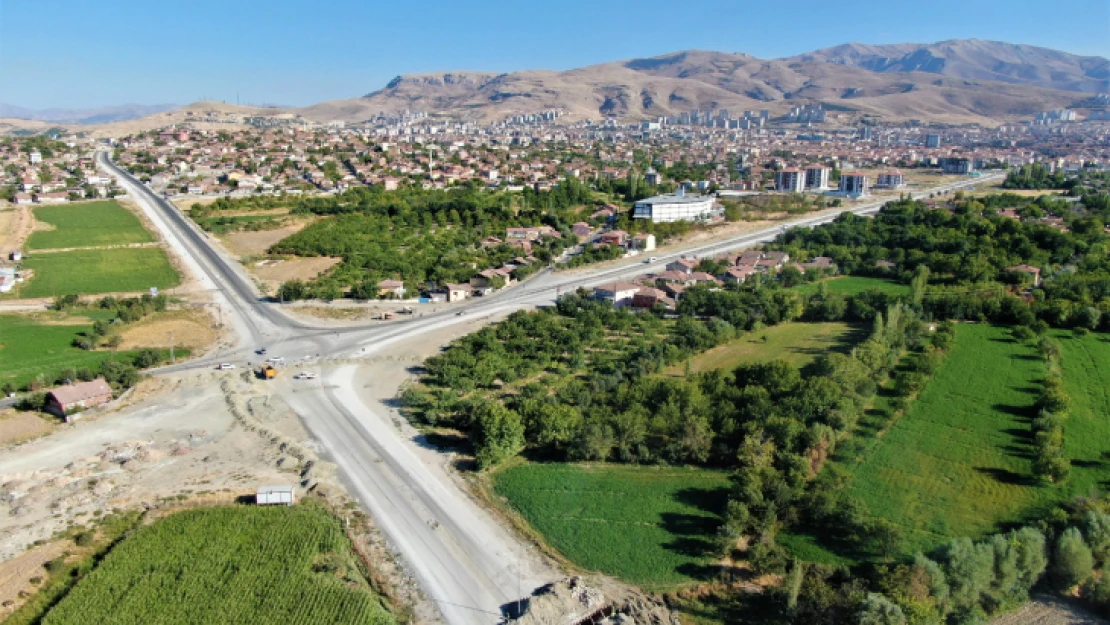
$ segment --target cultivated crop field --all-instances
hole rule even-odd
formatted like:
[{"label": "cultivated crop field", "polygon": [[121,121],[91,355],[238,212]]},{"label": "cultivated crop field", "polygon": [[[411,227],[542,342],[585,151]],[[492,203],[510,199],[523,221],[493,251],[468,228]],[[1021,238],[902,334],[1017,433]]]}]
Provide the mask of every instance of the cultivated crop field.
[{"label": "cultivated crop field", "polygon": [[151,286],[163,289],[180,284],[180,276],[171,264],[164,250],[157,247],[79,250],[33,255],[24,260],[23,267],[34,271],[33,278],[17,288],[17,298],[40,298],[73,293],[81,295],[124,292],[146,292]]},{"label": "cultivated crop field", "polygon": [[[1010,339],[1008,329],[986,325],[960,325],[952,351],[912,405],[858,465],[845,467],[853,474],[847,492],[862,502],[869,513],[895,523],[904,533],[906,551],[927,550],[948,537],[981,536],[996,528],[998,522],[1017,520],[1058,491],[1034,484],[1031,468],[1030,418],[1045,366],[1033,347]],[[1067,429],[1069,441],[1081,433]]]},{"label": "cultivated crop field", "polygon": [[[114,358],[126,362],[132,362],[136,351],[87,351],[74,346],[74,339],[91,328],[93,321],[111,319],[112,311],[88,310],[78,315],[44,314],[33,317],[16,314],[0,314],[0,385],[9,382],[20,388],[37,377],[41,373],[49,381],[65,370],[86,368],[96,371],[102,361]],[[190,352],[186,349],[179,349],[177,355],[183,357]]]},{"label": "cultivated crop field", "polygon": [[546,542],[580,567],[608,574],[651,590],[661,590],[703,580],[712,575],[713,540],[730,484],[726,472],[689,468],[667,468],[612,465],[524,464],[505,469],[494,475],[495,489],[543,536]]},{"label": "cultivated crop field", "polygon": [[26,246],[31,250],[91,247],[151,242],[155,239],[142,225],[137,217],[114,201],[97,202],[38,207],[33,210],[36,220],[52,225],[53,229],[33,232]]},{"label": "cultivated crop field", "polygon": [[[691,360],[690,367],[692,372],[720,369],[731,370],[742,364],[778,359],[784,360],[800,368],[809,365],[821,355],[830,351],[847,352],[866,332],[847,323],[836,322],[826,323],[810,323],[792,322],[769,327],[746,335],[729,343],[716,347],[696,356]],[[685,371],[685,363],[669,367],[666,374],[681,376]]]},{"label": "cultivated crop field", "polygon": [[339,521],[317,506],[301,505],[292,508],[226,507],[182,511],[140,529],[119,544],[47,614],[41,623],[52,625],[96,623],[134,624],[157,623],[270,623],[311,624],[356,623],[381,624],[396,622],[366,581]]},{"label": "cultivated crop field", "polygon": [[102,361],[112,357],[111,352],[86,351],[73,346],[73,340],[82,332],[91,328],[93,319],[71,317],[54,323],[38,321],[22,315],[0,313],[0,383],[11,382],[19,387],[32,380],[40,373],[51,374],[69,368],[87,368],[95,370]]},{"label": "cultivated crop field", "polygon": [[1104,490],[1106,480],[1110,478],[1110,386],[1110,338],[1102,334],[1091,334],[1079,338],[1068,333],[1060,332],[1053,336],[1063,349],[1061,361],[1066,389],[1071,401],[1071,409],[1064,425],[1065,441],[1065,455],[1072,463],[1070,475],[1062,487],[1061,499],[1071,495],[1088,495],[1093,489]]},{"label": "cultivated crop field", "polygon": [[907,295],[910,291],[909,286],[893,280],[861,276],[843,276],[816,282],[807,283],[797,286],[796,290],[805,294],[812,294],[817,292],[820,284],[825,284],[829,293],[838,293],[846,295],[855,295],[873,289],[888,295],[895,296]]}]

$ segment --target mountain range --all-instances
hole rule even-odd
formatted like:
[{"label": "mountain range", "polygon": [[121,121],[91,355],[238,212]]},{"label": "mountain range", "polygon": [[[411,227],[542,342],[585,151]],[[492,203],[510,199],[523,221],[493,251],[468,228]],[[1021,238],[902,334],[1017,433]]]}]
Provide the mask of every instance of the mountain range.
[{"label": "mountain range", "polygon": [[[301,117],[315,121],[363,121],[382,113],[421,110],[433,115],[487,122],[554,109],[564,111],[563,122],[612,116],[627,121],[676,115],[683,111],[727,108],[735,115],[745,110],[766,109],[777,116],[798,105],[820,103],[833,114],[833,120],[850,123],[865,115],[893,123],[910,120],[951,124],[974,123],[990,125],[1025,119],[1040,111],[1089,104],[1092,94],[1110,92],[1110,59],[1093,56],[1080,56],[1040,47],[966,38],[929,44],[846,44],[785,58],[766,60],[742,53],[689,50],[652,57],[604,63],[566,71],[534,70],[506,72],[455,71],[397,76],[382,88],[357,98],[329,101],[301,108],[254,108],[218,103],[220,113]],[[197,103],[188,107],[128,105],[95,109],[33,111],[0,104],[0,116],[69,124],[96,124],[96,132],[117,134],[197,119],[189,111],[209,111],[217,103]],[[3,119],[0,129],[33,124]]]},{"label": "mountain range", "polygon": [[101,124],[132,120],[163,112],[174,110],[181,107],[172,104],[150,105],[130,104],[84,109],[69,109],[53,108],[36,110],[0,103],[0,118],[6,118],[70,124]]},{"label": "mountain range", "polygon": [[874,115],[893,121],[912,119],[952,123],[990,123],[1029,116],[1042,110],[1066,106],[1097,92],[1110,92],[1110,62],[1106,58],[1076,55],[1033,46],[969,39],[926,44],[869,45],[852,43],[782,59],[764,60],[746,54],[690,50],[563,71],[532,70],[501,73],[462,71],[398,76],[381,89],[356,99],[326,102],[297,111],[310,119],[363,119],[377,113],[416,110],[486,121],[551,109],[562,109],[570,120],[603,116],[638,119],[666,116],[693,109],[769,109],[778,115],[794,105],[822,102],[828,109]]}]

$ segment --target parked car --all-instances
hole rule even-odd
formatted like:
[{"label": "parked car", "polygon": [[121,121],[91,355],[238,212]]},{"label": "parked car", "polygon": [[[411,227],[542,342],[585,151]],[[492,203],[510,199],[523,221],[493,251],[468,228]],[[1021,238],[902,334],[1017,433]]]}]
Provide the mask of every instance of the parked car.
[{"label": "parked car", "polygon": [[319,376],[314,372],[304,371],[294,376],[295,379],[299,379],[310,380],[315,379]]},{"label": "parked car", "polygon": [[236,368],[234,364],[230,363],[222,363],[218,365],[217,369],[222,370],[231,370]]}]

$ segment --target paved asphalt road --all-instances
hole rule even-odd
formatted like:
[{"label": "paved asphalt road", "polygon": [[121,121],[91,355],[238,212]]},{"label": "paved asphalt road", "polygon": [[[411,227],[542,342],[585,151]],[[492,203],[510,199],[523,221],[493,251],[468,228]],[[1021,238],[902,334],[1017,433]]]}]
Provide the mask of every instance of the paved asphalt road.
[{"label": "paved asphalt road", "polygon": [[[656,263],[630,262],[600,269],[561,273],[545,272],[520,285],[453,309],[402,320],[356,327],[326,328],[292,318],[277,304],[262,299],[241,267],[211,245],[207,236],[175,207],[113,164],[104,151],[96,157],[101,167],[117,177],[144,209],[201,280],[220,292],[230,322],[241,338],[237,346],[208,357],[157,370],[166,373],[209,367],[224,361],[240,362],[261,358],[253,353],[260,345],[292,362],[334,362],[313,387],[298,386],[286,376],[274,388],[291,404],[339,467],[346,485],[370,512],[450,624],[498,623],[505,608],[540,584],[554,580],[555,571],[518,570],[519,543],[463,493],[441,470],[418,457],[413,442],[401,436],[384,408],[367,405],[355,392],[355,367],[344,363],[366,356],[426,330],[495,313],[553,302],[559,293],[658,270],[682,254],[708,255],[759,244],[775,238],[784,227],[777,227],[731,239],[658,254]],[[931,190],[948,191],[993,180],[987,177],[957,181]],[[833,220],[835,214],[786,223],[785,227],[810,226]],[[880,202],[851,209],[856,214],[872,214],[881,207]]]}]

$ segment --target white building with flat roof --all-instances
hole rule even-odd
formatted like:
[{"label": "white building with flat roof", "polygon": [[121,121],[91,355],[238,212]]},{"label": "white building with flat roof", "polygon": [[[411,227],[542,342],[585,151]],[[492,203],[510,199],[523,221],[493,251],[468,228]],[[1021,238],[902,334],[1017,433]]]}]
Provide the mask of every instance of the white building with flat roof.
[{"label": "white building with flat roof", "polygon": [[659,223],[679,221],[693,221],[707,217],[713,212],[715,200],[711,195],[687,195],[681,188],[674,194],[668,194],[656,196],[637,201],[633,208],[633,219],[649,219],[655,223]]}]

